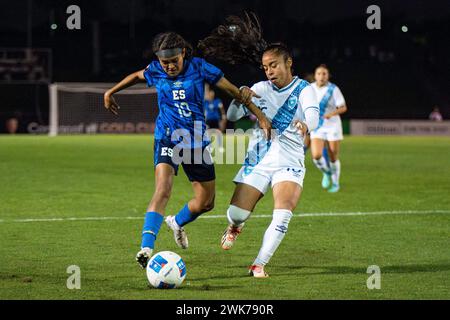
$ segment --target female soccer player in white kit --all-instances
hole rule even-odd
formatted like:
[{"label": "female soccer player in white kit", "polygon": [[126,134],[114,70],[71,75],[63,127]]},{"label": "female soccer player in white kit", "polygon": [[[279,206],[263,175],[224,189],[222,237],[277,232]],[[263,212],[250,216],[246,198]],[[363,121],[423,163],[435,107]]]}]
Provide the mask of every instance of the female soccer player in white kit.
[{"label": "female soccer player in white kit", "polygon": [[[256,129],[250,141],[244,165],[234,179],[236,186],[227,214],[229,224],[222,238],[222,248],[226,250],[231,249],[236,239],[257,203],[264,195],[270,186],[272,187],[274,200],[273,218],[264,235],[262,246],[258,255],[249,269],[249,273],[255,277],[264,278],[268,276],[264,269],[286,234],[292,214],[300,198],[305,172],[303,144],[304,135],[317,127],[319,120],[319,110],[314,91],[308,82],[292,75],[292,58],[287,47],[280,43],[267,45],[260,35],[259,24],[252,24],[250,20],[242,21],[234,17],[230,26],[235,26],[232,39],[237,42],[227,47],[227,37],[222,33],[215,36],[214,40],[225,39],[215,42],[222,44],[220,53],[227,55],[223,59],[239,57],[239,52],[230,52],[231,48],[237,48],[240,44],[237,39],[244,39],[235,33],[242,31],[246,34],[246,54],[254,53],[255,61],[259,57],[268,80],[256,83],[251,88],[241,87],[242,101],[252,100],[272,123],[271,140],[267,140],[261,129]],[[248,114],[247,109],[241,104],[233,100],[227,112],[228,120],[235,121]],[[259,43],[261,50],[258,56],[256,48],[253,53],[248,47],[257,48]],[[219,30],[227,30],[228,26],[220,26]]]},{"label": "female soccer player in white kit", "polygon": [[[332,193],[338,192],[340,188],[339,179],[340,178],[341,164],[339,158],[340,141],[343,140],[343,136],[342,125],[340,115],[346,112],[347,108],[345,100],[338,86],[329,81],[329,70],[327,66],[323,64],[316,68],[315,73],[315,82],[311,85],[315,92],[319,102],[320,114],[320,119],[318,127],[311,132],[311,150],[313,161],[316,166],[323,174],[322,183],[322,187]],[[323,156],[324,145],[328,146],[328,152],[330,160],[329,165]]]}]

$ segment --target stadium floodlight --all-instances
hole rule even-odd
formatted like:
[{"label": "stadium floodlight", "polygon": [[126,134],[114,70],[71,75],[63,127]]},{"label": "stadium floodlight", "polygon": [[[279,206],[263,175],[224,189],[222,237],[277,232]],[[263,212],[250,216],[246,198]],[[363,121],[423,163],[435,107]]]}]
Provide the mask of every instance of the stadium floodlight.
[{"label": "stadium floodlight", "polygon": [[106,91],[114,85],[110,83],[54,83],[49,85],[49,135],[54,136],[61,134],[84,134],[107,133],[147,133],[153,131],[155,119],[158,113],[157,96],[155,88],[148,88],[143,84],[136,85],[120,92],[114,95],[118,104],[122,107],[118,117],[112,114],[104,108],[103,96]]}]

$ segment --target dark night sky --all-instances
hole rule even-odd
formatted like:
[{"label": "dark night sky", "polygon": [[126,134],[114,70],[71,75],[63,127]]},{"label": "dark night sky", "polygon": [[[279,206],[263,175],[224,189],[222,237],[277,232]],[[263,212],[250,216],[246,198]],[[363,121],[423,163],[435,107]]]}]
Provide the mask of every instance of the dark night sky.
[{"label": "dark night sky", "polygon": [[[51,81],[113,82],[119,80],[132,71],[146,66],[151,58],[147,49],[153,36],[159,32],[171,30],[178,32],[194,45],[230,14],[240,14],[243,10],[254,11],[260,18],[265,40],[286,42],[293,50],[295,72],[303,77],[321,62],[331,66],[333,78],[343,89],[352,105],[346,116],[356,118],[373,117],[408,118],[423,118],[427,116],[432,105],[439,104],[450,118],[450,95],[448,91],[450,63],[450,44],[447,39],[450,32],[450,0],[290,0],[48,0],[0,0],[0,47],[27,47],[27,4],[32,1],[32,47],[52,49],[52,71]],[[218,64],[238,85],[252,83],[264,77],[260,69],[249,66],[230,66]],[[65,29],[67,16],[66,9],[72,3],[81,7],[82,29],[74,31]],[[381,9],[381,30],[369,30],[366,26],[367,6],[377,4]],[[1,94],[11,96],[11,108],[15,106],[16,97],[23,95],[5,89]],[[44,98],[47,91],[46,86],[41,93],[41,105],[48,105]],[[407,25],[409,32],[402,32],[401,27]],[[51,30],[51,24],[57,24],[57,30]],[[33,102],[18,104],[33,106]],[[98,38],[94,37],[94,30],[98,31]]]},{"label": "dark night sky", "polygon": [[[246,8],[261,11],[266,15],[278,19],[286,18],[301,21],[305,20],[318,23],[334,21],[364,15],[368,5],[375,4],[380,5],[383,16],[398,16],[410,20],[428,20],[450,17],[450,5],[448,0],[387,0],[383,1],[349,0],[293,1],[284,1],[280,0],[274,1],[252,0],[241,1],[233,0],[216,0],[212,1],[194,0],[146,0],[97,0],[93,1],[77,0],[68,1],[62,0],[34,0],[33,5],[33,20],[35,26],[48,22],[52,9],[61,10],[71,4],[80,4],[83,13],[87,13],[91,18],[121,22],[125,23],[129,21],[130,12],[134,11],[134,16],[137,21],[150,16],[156,16],[160,19],[180,19],[209,22],[213,19],[220,19],[220,17]],[[2,0],[0,14],[0,28],[4,30],[8,29],[25,31],[26,27],[27,0],[6,1]]]}]

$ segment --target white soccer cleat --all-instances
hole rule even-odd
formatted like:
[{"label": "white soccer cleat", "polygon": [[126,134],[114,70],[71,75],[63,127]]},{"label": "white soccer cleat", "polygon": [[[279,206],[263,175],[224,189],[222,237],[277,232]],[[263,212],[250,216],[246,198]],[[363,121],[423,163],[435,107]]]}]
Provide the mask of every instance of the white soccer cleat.
[{"label": "white soccer cleat", "polygon": [[176,243],[179,247],[183,249],[187,249],[188,247],[188,240],[187,235],[184,229],[177,224],[174,216],[167,216],[165,220],[166,223],[170,230],[171,229],[174,233],[174,238]]},{"label": "white soccer cleat", "polygon": [[249,267],[249,275],[252,276],[256,278],[268,278],[269,276],[264,270],[264,266],[254,265],[253,265]]},{"label": "white soccer cleat", "polygon": [[152,257],[153,249],[149,248],[150,247],[147,247],[143,248],[137,253],[136,258],[137,263],[144,269],[146,269],[149,259]]},{"label": "white soccer cleat", "polygon": [[227,250],[231,249],[238,236],[242,231],[243,225],[239,226],[237,226],[229,225],[225,231],[224,233],[221,241],[222,249]]}]

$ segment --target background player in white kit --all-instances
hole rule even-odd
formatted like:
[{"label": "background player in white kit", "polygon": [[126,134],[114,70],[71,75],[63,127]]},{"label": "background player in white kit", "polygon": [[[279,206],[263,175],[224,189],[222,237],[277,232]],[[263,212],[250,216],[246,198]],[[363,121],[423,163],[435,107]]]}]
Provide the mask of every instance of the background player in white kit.
[{"label": "background player in white kit", "polygon": [[[214,55],[233,64],[235,57],[244,56],[243,52],[236,52],[236,48],[246,48],[245,57],[252,56],[260,66],[262,57],[262,65],[268,80],[257,83],[250,89],[245,87],[241,88],[241,95],[243,103],[252,100],[272,123],[272,140],[267,140],[260,129],[256,129],[250,141],[244,165],[234,179],[236,186],[227,214],[229,225],[222,238],[222,248],[226,250],[231,249],[236,239],[257,203],[271,186],[273,190],[274,203],[273,218],[265,233],[260,251],[249,270],[254,277],[263,278],[268,276],[264,269],[286,234],[292,214],[300,198],[305,173],[303,143],[304,135],[317,127],[319,119],[319,110],[314,91],[308,82],[292,75],[292,58],[286,46],[280,43],[267,45],[262,38],[257,19],[254,25],[248,16],[246,22],[235,17],[227,20],[230,24],[218,28],[222,33],[212,35],[210,41],[222,45],[218,49],[224,56]],[[248,114],[243,105],[233,100],[227,112],[229,120],[234,121]],[[224,33],[231,26],[235,26],[230,34]],[[241,39],[245,39],[245,44],[240,44]],[[243,32],[246,36],[242,37],[238,32]],[[258,55],[258,48],[262,49]]]},{"label": "background player in white kit", "polygon": [[[342,123],[339,115],[345,113],[347,110],[346,102],[339,88],[334,84],[329,81],[330,74],[327,66],[323,64],[316,68],[314,77],[316,81],[311,85],[315,92],[319,102],[320,114],[320,119],[318,128],[312,131],[310,135],[311,139],[311,150],[313,161],[316,167],[323,172],[322,187],[332,193],[339,191],[340,187],[339,181],[341,168],[339,157],[340,142],[343,138]],[[324,145],[328,147],[329,164],[323,156]]]}]

